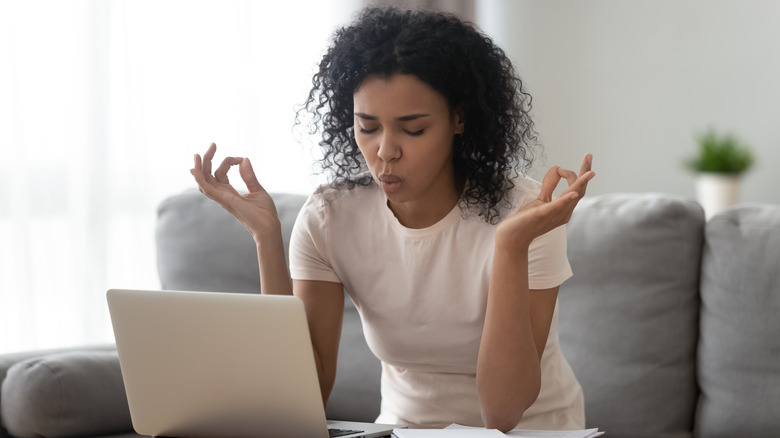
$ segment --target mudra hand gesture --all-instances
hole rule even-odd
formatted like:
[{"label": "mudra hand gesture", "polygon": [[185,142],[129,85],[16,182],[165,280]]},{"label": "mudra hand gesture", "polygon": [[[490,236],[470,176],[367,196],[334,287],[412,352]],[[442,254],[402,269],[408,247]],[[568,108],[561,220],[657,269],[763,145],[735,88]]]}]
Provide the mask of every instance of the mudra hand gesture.
[{"label": "mudra hand gesture", "polygon": [[[236,157],[226,157],[212,175],[212,160],[216,151],[216,145],[212,143],[202,158],[198,153],[194,158],[194,167],[190,171],[197,183],[200,191],[209,198],[217,202],[239,220],[250,232],[256,240],[262,232],[276,229],[280,225],[275,205],[271,197],[258,181],[248,158]],[[248,189],[248,193],[241,194],[229,183],[228,172],[230,167],[238,164],[240,175]]]},{"label": "mudra hand gesture", "polygon": [[[596,175],[591,169],[592,163],[592,154],[587,154],[584,158],[578,175],[573,171],[556,166],[552,167],[546,174],[542,182],[542,187],[538,198],[520,208],[500,223],[496,232],[497,240],[522,247],[527,247],[533,239],[542,235],[568,222],[578,202],[585,194],[588,182]],[[566,179],[570,187],[553,200],[553,193],[561,179]]]}]

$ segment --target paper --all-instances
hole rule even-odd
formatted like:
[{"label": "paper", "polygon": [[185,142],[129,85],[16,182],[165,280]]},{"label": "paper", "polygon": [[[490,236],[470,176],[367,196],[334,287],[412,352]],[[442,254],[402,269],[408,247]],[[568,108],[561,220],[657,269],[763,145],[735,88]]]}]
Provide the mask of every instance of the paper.
[{"label": "paper", "polygon": [[503,438],[506,436],[497,429],[473,428],[467,429],[394,429],[393,435],[398,438]]},{"label": "paper", "polygon": [[[504,434],[497,430],[493,429],[486,429],[478,427],[473,427],[456,424],[452,424],[443,430],[453,433],[459,433],[459,435],[436,435],[438,437],[444,436],[461,437],[467,436],[472,437],[482,437],[481,432],[486,431],[496,432],[499,434],[483,435],[486,437],[496,437],[503,436],[517,438],[594,438],[604,435],[604,432],[599,432],[597,428],[580,430],[526,430],[516,429]],[[460,435],[461,431],[468,431],[471,435]],[[426,435],[421,435],[417,437],[423,438]]]},{"label": "paper", "polygon": [[519,429],[513,430],[505,434],[506,436],[516,438],[593,438],[602,436],[605,432],[599,432],[597,428],[592,429],[576,430],[521,430]]}]

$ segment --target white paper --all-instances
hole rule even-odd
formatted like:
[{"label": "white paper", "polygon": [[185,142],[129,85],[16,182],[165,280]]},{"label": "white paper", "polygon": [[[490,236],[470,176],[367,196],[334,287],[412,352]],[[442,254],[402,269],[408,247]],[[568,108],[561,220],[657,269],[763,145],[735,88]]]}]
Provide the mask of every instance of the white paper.
[{"label": "white paper", "polygon": [[505,435],[496,429],[474,428],[466,429],[394,429],[393,434],[399,438],[505,438]]},{"label": "white paper", "polygon": [[[514,438],[593,438],[602,436],[605,432],[599,432],[597,428],[592,429],[576,430],[526,430],[516,429],[501,435]],[[478,433],[478,431],[483,431],[488,429],[477,427],[466,426],[458,424],[452,424],[443,430],[460,431],[464,430]],[[471,435],[470,436],[478,437],[482,435]]]},{"label": "white paper", "polygon": [[593,438],[601,436],[605,433],[603,432],[599,432],[597,428],[592,429],[578,430],[525,430],[515,429],[505,434],[506,436],[516,438]]}]

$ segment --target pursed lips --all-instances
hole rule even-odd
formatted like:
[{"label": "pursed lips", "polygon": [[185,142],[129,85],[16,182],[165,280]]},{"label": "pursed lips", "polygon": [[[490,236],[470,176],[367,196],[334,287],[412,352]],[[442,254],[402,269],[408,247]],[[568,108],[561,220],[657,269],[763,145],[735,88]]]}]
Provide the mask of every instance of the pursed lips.
[{"label": "pursed lips", "polygon": [[400,177],[390,174],[380,174],[379,177],[380,184],[382,188],[386,193],[390,193],[398,191],[401,187],[402,183],[402,179]]},{"label": "pursed lips", "polygon": [[380,174],[379,177],[380,182],[385,183],[396,183],[401,182],[401,179],[397,176],[390,174]]}]

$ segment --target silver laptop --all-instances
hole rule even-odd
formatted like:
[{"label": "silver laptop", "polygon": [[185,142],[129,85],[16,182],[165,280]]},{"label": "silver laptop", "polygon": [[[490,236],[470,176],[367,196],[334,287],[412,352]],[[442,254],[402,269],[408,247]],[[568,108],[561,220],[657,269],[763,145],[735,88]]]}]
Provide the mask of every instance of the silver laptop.
[{"label": "silver laptop", "polygon": [[106,293],[134,430],[143,435],[177,437],[285,438],[372,437],[389,436],[395,426],[364,423],[326,421],[303,303],[297,297],[226,293],[122,290],[111,289]]}]

